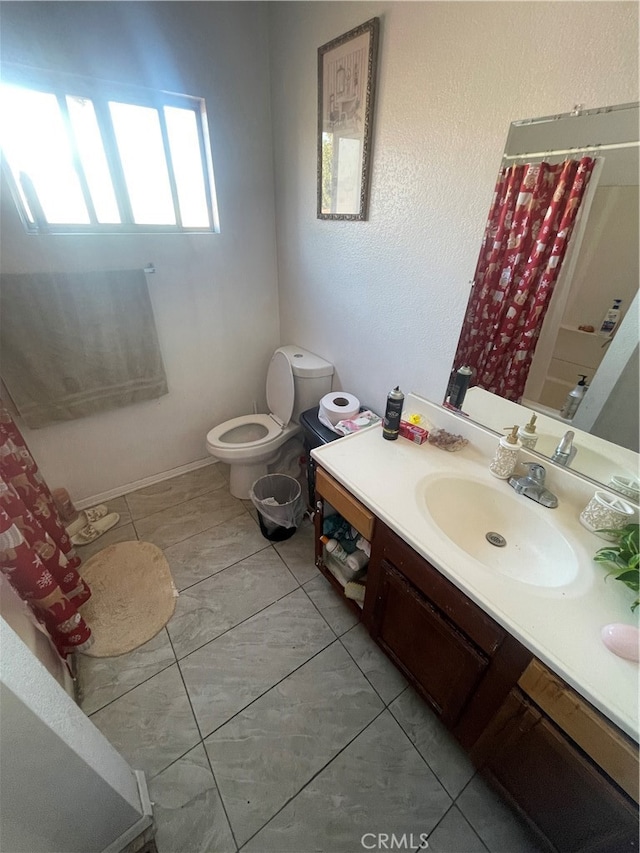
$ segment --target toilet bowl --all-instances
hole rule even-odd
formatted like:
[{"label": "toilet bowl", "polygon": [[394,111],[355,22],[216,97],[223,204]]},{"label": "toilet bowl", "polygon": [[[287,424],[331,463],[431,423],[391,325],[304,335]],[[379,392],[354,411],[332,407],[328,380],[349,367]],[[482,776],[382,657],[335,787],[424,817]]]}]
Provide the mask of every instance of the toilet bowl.
[{"label": "toilet bowl", "polygon": [[213,457],[230,465],[230,493],[239,499],[248,499],[251,486],[260,477],[269,473],[269,465],[278,455],[279,449],[290,439],[301,431],[298,421],[299,414],[314,405],[330,390],[333,366],[321,358],[297,346],[291,345],[278,348],[272,357],[267,374],[266,393],[269,413],[244,415],[228,420],[209,431],[206,438],[207,450]]}]

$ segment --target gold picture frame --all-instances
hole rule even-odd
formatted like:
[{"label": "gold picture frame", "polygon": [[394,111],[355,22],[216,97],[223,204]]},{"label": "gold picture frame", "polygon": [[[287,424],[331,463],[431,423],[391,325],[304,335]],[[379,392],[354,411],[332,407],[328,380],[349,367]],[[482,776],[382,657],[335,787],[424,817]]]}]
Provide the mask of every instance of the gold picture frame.
[{"label": "gold picture frame", "polygon": [[368,213],[375,90],[380,18],[376,17],[323,45],[318,50],[317,218],[327,220],[366,220]]}]

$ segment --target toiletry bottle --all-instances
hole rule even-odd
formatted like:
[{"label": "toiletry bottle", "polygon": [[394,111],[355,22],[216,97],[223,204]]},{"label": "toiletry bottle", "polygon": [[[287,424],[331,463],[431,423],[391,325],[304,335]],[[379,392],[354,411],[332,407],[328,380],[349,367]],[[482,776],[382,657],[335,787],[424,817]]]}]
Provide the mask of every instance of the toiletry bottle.
[{"label": "toiletry bottle", "polygon": [[620,307],[622,300],[620,299],[615,299],[611,308],[606,312],[599,330],[599,335],[608,336],[612,334],[620,319]]},{"label": "toiletry bottle", "polygon": [[399,427],[404,399],[404,395],[400,390],[398,386],[389,393],[387,398],[387,402],[383,424],[383,437],[388,440],[397,440],[399,433]]},{"label": "toiletry bottle", "polygon": [[339,563],[344,565],[349,555],[348,554],[336,539],[330,539],[326,536],[321,536],[320,539],[323,543],[328,554]]},{"label": "toiletry bottle", "polygon": [[79,514],[72,501],[68,492],[65,488],[57,488],[52,491],[52,496],[59,514],[63,522],[67,524],[76,520]]},{"label": "toiletry bottle", "polygon": [[490,472],[495,476],[502,479],[508,479],[513,473],[517,463],[519,451],[522,445],[518,438],[519,425],[514,425],[509,435],[501,438],[494,457],[489,467]]},{"label": "toiletry bottle", "polygon": [[356,551],[346,557],[345,566],[351,571],[355,573],[364,568],[369,563],[369,559],[365,552],[358,549]]},{"label": "toiletry bottle", "polygon": [[588,388],[586,384],[586,375],[580,374],[581,379],[568,395],[560,412],[560,417],[567,420],[571,420],[575,416],[576,412],[584,397]]},{"label": "toiletry bottle", "polygon": [[457,370],[453,385],[452,391],[449,397],[449,404],[457,409],[461,409],[466,395],[472,374],[472,369],[468,366],[462,366]]},{"label": "toiletry bottle", "polygon": [[518,430],[518,438],[521,442],[523,447],[533,450],[538,440],[538,436],[535,431],[535,423],[538,416],[532,412],[530,420],[526,425]]}]

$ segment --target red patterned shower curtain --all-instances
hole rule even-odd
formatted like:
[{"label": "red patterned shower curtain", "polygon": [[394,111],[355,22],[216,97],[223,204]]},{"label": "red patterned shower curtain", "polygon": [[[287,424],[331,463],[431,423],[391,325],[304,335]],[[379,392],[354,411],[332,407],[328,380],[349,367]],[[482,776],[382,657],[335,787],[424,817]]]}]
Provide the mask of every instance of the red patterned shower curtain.
[{"label": "red patterned shower curtain", "polygon": [[62,658],[71,652],[86,650],[92,643],[91,632],[77,608],[91,597],[91,592],[77,571],[80,561],[74,551],[67,533],[60,519],[49,490],[15,423],[0,400],[0,569],[23,599],[27,601],[37,618],[44,624]]},{"label": "red patterned shower curtain", "polygon": [[517,165],[502,169],[498,178],[474,278],[474,283],[454,362],[454,371],[466,364],[473,369],[472,384],[517,402],[521,399],[542,324],[565,256],[568,243],[595,161],[587,157],[554,165],[546,163]]}]

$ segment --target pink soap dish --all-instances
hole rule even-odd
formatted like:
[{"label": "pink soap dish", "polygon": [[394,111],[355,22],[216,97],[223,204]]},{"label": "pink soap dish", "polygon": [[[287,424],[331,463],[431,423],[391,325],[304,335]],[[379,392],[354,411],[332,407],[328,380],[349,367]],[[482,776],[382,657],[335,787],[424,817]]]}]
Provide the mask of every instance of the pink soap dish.
[{"label": "pink soap dish", "polygon": [[602,627],[601,636],[603,642],[608,649],[618,656],[637,663],[640,659],[640,630],[638,627],[621,623],[614,623]]}]

